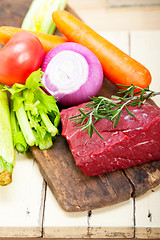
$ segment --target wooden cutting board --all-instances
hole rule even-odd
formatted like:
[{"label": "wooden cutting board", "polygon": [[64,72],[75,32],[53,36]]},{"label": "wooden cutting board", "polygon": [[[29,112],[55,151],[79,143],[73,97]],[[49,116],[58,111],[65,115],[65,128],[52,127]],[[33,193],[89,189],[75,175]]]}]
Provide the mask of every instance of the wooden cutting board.
[{"label": "wooden cutting board", "polygon": [[[132,167],[125,170],[120,170],[93,177],[85,176],[81,170],[76,166],[68,145],[64,137],[58,136],[56,139],[52,148],[48,150],[42,151],[35,147],[30,148],[31,151],[39,166],[41,173],[55,197],[63,209],[67,211],[83,211],[102,207],[106,206],[110,206],[129,199],[132,197],[137,197],[143,194],[160,183],[160,161],[155,161],[139,166]],[[1,0],[0,13],[0,25],[21,26],[22,21],[32,0],[21,1],[23,0]],[[117,88],[106,79],[104,79],[103,86],[99,94],[105,96],[109,97],[117,92]],[[76,13],[67,5],[67,10],[76,16]]]}]

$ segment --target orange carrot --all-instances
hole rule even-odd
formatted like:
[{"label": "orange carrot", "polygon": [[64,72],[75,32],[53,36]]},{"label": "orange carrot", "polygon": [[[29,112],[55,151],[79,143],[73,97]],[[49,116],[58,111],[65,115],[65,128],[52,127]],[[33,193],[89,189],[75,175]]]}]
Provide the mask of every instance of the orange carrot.
[{"label": "orange carrot", "polygon": [[[66,38],[54,35],[51,35],[37,32],[29,31],[31,32],[38,37],[42,44],[44,48],[45,54],[51,50],[53,48],[58,45],[67,41]],[[4,45],[9,41],[12,36],[18,32],[22,31],[26,31],[27,30],[22,30],[24,29],[8,26],[1,26],[0,29],[0,43],[4,44]]]},{"label": "orange carrot", "polygon": [[98,58],[101,63],[105,75],[109,80],[115,84],[129,85],[132,84],[143,88],[148,87],[151,82],[151,75],[149,71],[141,64],[123,52],[118,48],[102,37],[98,34],[92,29],[84,23],[73,16],[65,10],[58,10],[52,13],[52,17],[54,22],[59,30],[69,41],[76,42],[85,46],[93,52]]}]

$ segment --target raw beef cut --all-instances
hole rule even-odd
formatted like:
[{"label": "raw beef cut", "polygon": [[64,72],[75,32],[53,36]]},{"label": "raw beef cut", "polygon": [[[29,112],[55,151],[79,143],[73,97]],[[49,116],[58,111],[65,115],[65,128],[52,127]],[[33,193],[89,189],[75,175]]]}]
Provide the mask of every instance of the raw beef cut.
[{"label": "raw beef cut", "polygon": [[113,128],[113,124],[110,120],[100,119],[95,125],[95,126],[105,140],[102,139],[94,132],[92,137],[90,138],[87,131],[84,132],[79,129],[74,129],[75,125],[71,121],[69,117],[79,114],[78,108],[86,106],[84,104],[66,109],[61,111],[62,131],[62,135],[67,139],[71,151],[77,166],[79,166],[86,175],[97,175],[118,169],[123,169],[155,160],[160,160],[160,109],[147,103],[146,103],[138,107],[127,107],[134,114],[136,118],[134,118],[127,113],[125,109],[123,110],[118,124],[116,128]]}]

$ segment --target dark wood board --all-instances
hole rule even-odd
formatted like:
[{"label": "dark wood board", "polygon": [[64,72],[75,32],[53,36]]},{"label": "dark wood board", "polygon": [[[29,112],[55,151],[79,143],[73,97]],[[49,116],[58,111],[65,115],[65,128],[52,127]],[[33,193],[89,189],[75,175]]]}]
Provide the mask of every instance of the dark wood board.
[{"label": "dark wood board", "polygon": [[38,162],[41,172],[54,195],[64,210],[69,211],[82,211],[102,207],[108,205],[112,205],[130,198],[132,192],[132,188],[128,180],[124,175],[123,171],[116,171],[112,173],[108,173],[100,176],[92,177],[87,176],[83,174],[79,167],[76,166],[66,141],[62,136],[58,136],[53,146],[50,150],[43,151],[39,151],[38,147],[32,147],[31,151]]},{"label": "dark wood board", "polygon": [[[106,206],[110,206],[129,199],[132,197],[137,197],[145,193],[150,189],[156,186],[160,183],[160,161],[151,162],[140,166],[136,166],[125,170],[120,170],[104,174],[100,176],[93,177],[85,176],[81,170],[76,166],[73,158],[66,141],[62,136],[58,136],[56,139],[52,148],[45,151],[41,151],[37,148],[33,147],[30,149],[39,166],[42,175],[59,203],[64,210],[72,212],[73,211],[83,211],[102,207]],[[22,21],[32,0],[21,1],[23,0],[1,0],[0,11],[0,25],[21,26]],[[103,86],[99,94],[109,97],[117,92],[117,88],[106,79],[104,79]],[[76,13],[67,5],[67,10],[76,15]]]}]

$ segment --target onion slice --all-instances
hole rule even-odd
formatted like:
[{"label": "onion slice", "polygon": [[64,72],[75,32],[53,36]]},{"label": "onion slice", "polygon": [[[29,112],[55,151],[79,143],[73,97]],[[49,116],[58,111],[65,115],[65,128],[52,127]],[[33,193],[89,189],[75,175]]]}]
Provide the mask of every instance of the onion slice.
[{"label": "onion slice", "polygon": [[103,72],[102,67],[97,57],[87,48],[77,43],[67,42],[60,45],[51,50],[45,57],[41,67],[44,73],[42,77],[42,83],[45,87],[45,90],[50,94],[54,96],[58,103],[64,106],[70,106],[77,105],[84,102],[87,102],[89,99],[97,94],[101,87],[103,82]]}]

